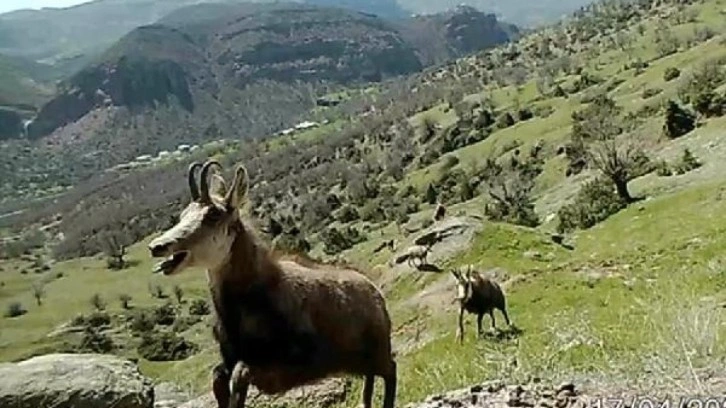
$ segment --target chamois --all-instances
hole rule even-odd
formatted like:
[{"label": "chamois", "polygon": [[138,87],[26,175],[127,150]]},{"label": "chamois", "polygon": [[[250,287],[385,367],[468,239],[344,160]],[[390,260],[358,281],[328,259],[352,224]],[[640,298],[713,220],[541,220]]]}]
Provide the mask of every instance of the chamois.
[{"label": "chamois", "polygon": [[422,245],[414,245],[409,247],[405,252],[396,259],[396,263],[400,263],[407,260],[408,265],[416,269],[416,266],[412,259],[419,259],[419,267],[425,263],[428,263],[427,258],[428,254],[430,251],[430,247]]},{"label": "chamois", "polygon": [[[371,408],[375,375],[384,379],[384,408],[394,408],[397,380],[397,367],[391,343],[391,322],[384,297],[376,285],[361,273],[350,268],[337,268],[327,265],[305,265],[288,260],[279,259],[260,243],[240,217],[239,210],[245,200],[249,185],[248,171],[240,164],[236,169],[233,183],[228,188],[221,174],[208,174],[213,167],[223,168],[217,161],[208,161],[204,164],[194,163],[189,167],[188,177],[192,201],[181,213],[177,224],[150,243],[149,249],[153,257],[166,257],[153,270],[170,276],[192,266],[205,268],[213,302],[215,319],[213,334],[219,346],[222,362],[212,370],[212,388],[219,408],[244,408],[249,386],[253,385],[264,394],[277,394],[330,377],[348,375],[365,377],[362,396],[364,408]],[[201,166],[199,186],[195,179],[195,171]]]},{"label": "chamois", "polygon": [[446,213],[446,208],[442,203],[438,203],[433,215],[432,220],[435,222],[442,220],[445,217]]},{"label": "chamois", "polygon": [[482,276],[469,265],[465,273],[455,269],[451,271],[457,282],[457,300],[460,305],[457,335],[459,342],[463,343],[464,332],[463,317],[465,311],[477,315],[477,323],[478,335],[481,336],[482,332],[482,321],[484,314],[489,314],[492,322],[492,328],[496,329],[494,313],[494,309],[499,309],[503,315],[508,326],[511,326],[510,320],[507,313],[505,297],[499,284],[493,280]]}]

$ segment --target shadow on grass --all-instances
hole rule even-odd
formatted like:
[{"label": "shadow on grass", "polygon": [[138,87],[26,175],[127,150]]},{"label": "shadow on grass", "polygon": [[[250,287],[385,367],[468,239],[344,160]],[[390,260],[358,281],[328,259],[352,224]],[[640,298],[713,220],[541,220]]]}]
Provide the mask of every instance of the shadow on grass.
[{"label": "shadow on grass", "polygon": [[489,331],[485,331],[482,335],[482,339],[485,339],[499,342],[504,341],[513,340],[519,338],[525,331],[513,324],[505,329],[490,329]]},{"label": "shadow on grass", "polygon": [[435,273],[440,273],[444,270],[435,265],[431,264],[424,264],[417,266],[417,268],[416,268],[418,271]]}]

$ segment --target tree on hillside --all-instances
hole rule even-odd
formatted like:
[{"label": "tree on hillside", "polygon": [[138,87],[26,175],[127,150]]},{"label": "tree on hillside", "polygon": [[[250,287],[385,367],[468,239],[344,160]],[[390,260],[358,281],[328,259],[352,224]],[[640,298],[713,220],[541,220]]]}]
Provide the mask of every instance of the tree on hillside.
[{"label": "tree on hillside", "polygon": [[623,143],[614,139],[608,139],[595,142],[588,148],[588,156],[593,166],[602,172],[614,185],[619,197],[625,202],[630,204],[633,200],[628,188],[628,182],[637,176],[642,166],[642,160],[646,157],[641,149],[637,147],[634,143],[628,142]]},{"label": "tree on hillside", "polygon": [[517,154],[509,160],[505,160],[506,164],[501,164],[491,157],[487,159],[480,175],[489,195],[491,202],[487,204],[486,211],[487,216],[496,221],[503,221],[523,226],[534,227],[539,224],[539,220],[534,210],[534,204],[531,193],[535,185],[535,180],[542,170],[540,160],[535,157],[525,161],[520,160]]},{"label": "tree on hillside", "polygon": [[672,139],[682,136],[691,131],[695,128],[695,116],[682,108],[675,101],[669,100],[666,105],[665,114],[665,122],[663,126],[663,131],[666,136]]},{"label": "tree on hillside", "polygon": [[434,187],[432,183],[429,183],[429,184],[426,190],[424,198],[424,202],[432,205],[435,204],[438,196],[438,194]]},{"label": "tree on hillside", "polygon": [[573,121],[571,140],[567,152],[571,167],[577,172],[587,166],[597,169],[613,183],[619,196],[624,202],[629,203],[633,201],[627,185],[629,181],[638,176],[644,164],[648,160],[642,149],[638,147],[633,140],[625,140],[620,136],[627,130],[627,120],[622,114],[622,108],[616,104],[614,100],[605,95],[598,95],[587,108],[573,113],[572,117]]},{"label": "tree on hillside", "polygon": [[118,232],[110,232],[105,235],[103,242],[103,249],[106,256],[108,257],[107,264],[108,269],[115,270],[120,270],[126,268],[128,264],[125,258],[127,254],[127,247],[130,241],[129,236],[125,235],[119,228]]}]

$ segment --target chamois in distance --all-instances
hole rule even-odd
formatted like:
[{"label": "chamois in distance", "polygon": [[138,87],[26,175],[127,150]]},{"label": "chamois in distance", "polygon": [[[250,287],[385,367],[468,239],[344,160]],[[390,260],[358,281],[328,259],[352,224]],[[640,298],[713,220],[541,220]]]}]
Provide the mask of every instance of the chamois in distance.
[{"label": "chamois in distance", "polygon": [[[427,258],[428,254],[431,250],[430,246],[420,245],[413,245],[406,249],[406,251],[398,257],[396,259],[396,263],[400,263],[407,260],[408,265],[414,268],[419,268],[423,265],[428,263]],[[418,266],[413,262],[414,258],[419,260],[419,264]]]},{"label": "chamois in distance", "polygon": [[[365,377],[362,395],[364,408],[371,408],[375,376],[384,378],[383,408],[394,408],[397,380],[397,367],[391,343],[391,321],[383,295],[376,285],[361,273],[352,269],[327,265],[307,265],[276,257],[260,242],[240,217],[239,212],[248,192],[249,178],[244,165],[237,166],[232,184],[228,188],[221,174],[209,174],[212,168],[223,168],[216,160],[202,164],[194,163],[189,168],[188,179],[192,200],[181,213],[177,224],[152,241],[148,247],[152,256],[166,258],[155,266],[155,272],[174,275],[189,267],[205,267],[215,313],[214,336],[219,346],[222,362],[212,370],[212,388],[219,408],[244,408],[249,386],[253,385],[264,394],[277,394],[330,377],[349,375]],[[195,179],[195,171],[201,166],[199,186]]]},{"label": "chamois in distance", "polygon": [[460,305],[458,320],[458,324],[457,337],[460,343],[463,343],[464,333],[464,328],[463,319],[465,311],[469,313],[477,315],[477,324],[478,336],[482,336],[482,320],[484,315],[488,313],[491,318],[492,328],[496,330],[494,313],[494,309],[500,310],[504,317],[508,326],[512,326],[506,310],[506,302],[504,294],[499,284],[492,279],[482,276],[469,265],[465,271],[458,269],[453,269],[452,273],[457,282],[457,295],[456,299]]}]

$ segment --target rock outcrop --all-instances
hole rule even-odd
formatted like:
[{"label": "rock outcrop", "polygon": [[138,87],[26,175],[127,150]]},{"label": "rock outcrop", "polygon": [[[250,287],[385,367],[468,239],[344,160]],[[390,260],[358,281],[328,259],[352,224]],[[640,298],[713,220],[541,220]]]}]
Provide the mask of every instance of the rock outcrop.
[{"label": "rock outcrop", "polygon": [[558,386],[535,382],[525,385],[507,385],[498,381],[494,381],[442,394],[432,396],[422,403],[409,404],[405,408],[471,408],[476,407],[499,408],[521,407],[564,408],[576,407],[585,408],[585,396],[571,383],[564,383]]},{"label": "rock outcrop", "polygon": [[[248,406],[293,406],[300,405],[323,408],[326,408],[345,401],[347,395],[350,387],[350,379],[340,378],[329,378],[318,383],[298,388],[277,396],[272,396],[260,394],[255,388],[251,386],[248,398]],[[188,402],[177,408],[217,408],[213,395],[210,393]]]},{"label": "rock outcrop", "polygon": [[50,354],[32,358],[18,363],[0,363],[0,407],[25,408],[51,407],[56,408],[152,408],[154,403],[154,389],[150,380],[143,376],[133,362],[113,356],[92,354]]}]

